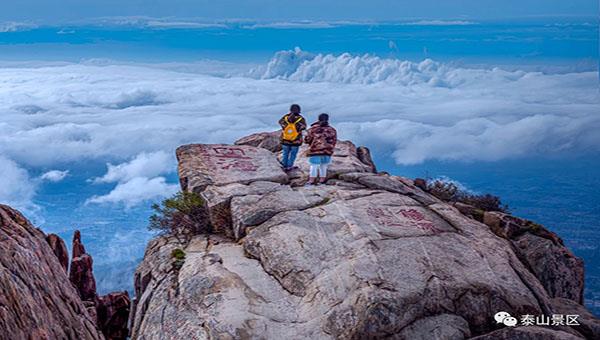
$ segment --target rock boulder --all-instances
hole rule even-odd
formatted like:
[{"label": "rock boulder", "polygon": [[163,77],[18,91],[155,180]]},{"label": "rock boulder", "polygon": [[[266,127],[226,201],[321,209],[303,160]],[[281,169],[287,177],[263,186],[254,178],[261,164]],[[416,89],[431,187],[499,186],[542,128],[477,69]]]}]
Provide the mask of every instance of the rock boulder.
[{"label": "rock boulder", "polygon": [[283,171],[279,163],[270,151],[261,148],[243,145],[234,146],[228,145],[208,145],[197,144],[183,146],[177,149],[177,158],[179,162],[179,176],[183,189],[200,193],[209,185],[221,186],[234,183],[242,183],[246,184],[257,181],[269,181],[283,183],[288,181],[287,175]]},{"label": "rock boulder", "polygon": [[71,262],[69,279],[78,292],[92,318],[97,326],[104,335],[107,340],[125,340],[128,335],[128,323],[131,301],[127,292],[116,292],[102,296],[98,296],[96,289],[96,281],[93,272],[93,260],[91,255],[87,254],[84,246],[81,240],[81,234],[79,230],[75,230],[73,238],[73,249],[72,253],[79,256],[73,257]]},{"label": "rock boulder", "polygon": [[69,255],[64,241],[58,235],[54,234],[48,234],[46,239],[51,248],[58,259],[65,272],[68,272],[69,259]]},{"label": "rock boulder", "polygon": [[266,149],[272,152],[278,152],[282,150],[281,141],[280,142],[281,131],[276,131],[272,132],[264,132],[250,135],[242,138],[238,140],[233,144],[238,145],[245,145],[257,147]]},{"label": "rock boulder", "polygon": [[102,335],[96,328],[93,321],[67,276],[64,265],[60,262],[53,248],[49,245],[46,235],[31,225],[21,214],[7,206],[0,205],[0,339],[103,339]]},{"label": "rock boulder", "polygon": [[580,340],[584,338],[564,331],[535,326],[526,326],[528,327],[506,328],[485,335],[472,338],[472,340]]},{"label": "rock boulder", "polygon": [[81,235],[78,230],[74,232],[73,243],[73,248],[72,252],[73,256],[71,262],[69,278],[72,283],[77,289],[82,300],[95,302],[97,298],[96,289],[96,282],[93,273],[93,259],[89,254],[85,253],[85,249],[81,241]]},{"label": "rock boulder", "polygon": [[562,239],[539,224],[503,213],[497,212],[486,212],[483,216],[483,221],[499,236],[510,240],[514,246],[515,252],[534,274],[544,286],[551,297],[558,297],[570,299],[580,304],[583,303],[584,275],[584,265],[582,260],[574,255],[569,249],[564,246]]},{"label": "rock boulder", "polygon": [[125,340],[128,336],[128,320],[131,302],[127,291],[122,292],[117,292],[102,296],[98,298],[96,309],[97,313],[97,326],[101,329],[107,340]]},{"label": "rock boulder", "polygon": [[570,299],[562,298],[554,298],[551,302],[555,313],[563,315],[577,315],[577,321],[580,325],[576,327],[577,331],[589,339],[600,339],[600,320],[590,313],[586,308]]},{"label": "rock boulder", "polygon": [[[575,328],[545,329],[501,328],[492,317],[500,310],[516,315],[552,315],[558,308],[551,292],[572,290],[565,281],[557,280],[554,288],[545,284],[533,266],[544,264],[535,255],[544,249],[521,240],[524,251],[517,248],[518,238],[498,236],[498,230],[465,215],[455,207],[428,194],[407,178],[376,173],[352,143],[342,143],[332,165],[333,173],[328,185],[300,187],[297,179],[306,175],[304,155],[300,155],[297,172],[284,179],[276,169],[276,154],[257,146],[217,147],[232,150],[242,147],[250,165],[265,162],[265,170],[252,176],[234,167],[206,166],[214,156],[201,151],[215,146],[186,146],[178,150],[183,190],[195,191],[205,198],[216,234],[199,234],[183,240],[175,235],[163,235],[151,241],[135,276],[136,298],[131,320],[133,339],[193,338],[199,339],[465,339],[470,337],[538,339],[587,338]],[[530,254],[532,263],[521,257],[525,253]],[[218,151],[227,154],[240,151]],[[174,257],[174,251],[185,256]]]}]

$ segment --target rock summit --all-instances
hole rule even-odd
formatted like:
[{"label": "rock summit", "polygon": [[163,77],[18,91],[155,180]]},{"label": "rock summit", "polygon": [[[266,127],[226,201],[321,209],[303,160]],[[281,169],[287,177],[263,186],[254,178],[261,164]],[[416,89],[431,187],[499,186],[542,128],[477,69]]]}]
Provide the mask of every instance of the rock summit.
[{"label": "rock summit", "polygon": [[[306,187],[307,161],[303,147],[296,162],[300,168],[286,174],[279,165],[277,133],[262,133],[243,138],[234,145],[184,145],[177,150],[181,190],[198,193],[204,199],[213,232],[186,236],[164,235],[151,240],[135,276],[135,298],[130,321],[132,339],[531,339],[600,339],[600,322],[582,307],[583,265],[563,244],[559,237],[537,224],[498,212],[473,213],[474,209],[439,200],[410,179],[376,172],[369,150],[347,141],[339,141],[331,167],[331,177],[326,185]],[[579,326],[506,326],[494,320],[494,315],[501,310],[515,316],[527,315],[580,314]],[[177,249],[185,254],[183,263],[171,255]]]}]

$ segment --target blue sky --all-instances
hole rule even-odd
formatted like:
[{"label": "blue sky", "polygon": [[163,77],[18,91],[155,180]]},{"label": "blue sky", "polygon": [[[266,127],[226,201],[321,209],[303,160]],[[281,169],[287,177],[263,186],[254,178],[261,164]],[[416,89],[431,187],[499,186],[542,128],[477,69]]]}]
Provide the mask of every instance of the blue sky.
[{"label": "blue sky", "polygon": [[79,0],[20,0],[0,2],[0,20],[5,21],[31,20],[45,22],[62,22],[102,16],[132,16],[137,15],[160,17],[194,17],[210,19],[245,18],[269,20],[330,19],[390,20],[415,17],[443,19],[454,18],[468,18],[485,19],[539,16],[598,16],[598,1],[594,0],[466,0],[441,1],[437,0],[369,0],[340,0],[334,1],[312,0],[255,0],[251,1],[233,0],[92,0],[85,1]]}]

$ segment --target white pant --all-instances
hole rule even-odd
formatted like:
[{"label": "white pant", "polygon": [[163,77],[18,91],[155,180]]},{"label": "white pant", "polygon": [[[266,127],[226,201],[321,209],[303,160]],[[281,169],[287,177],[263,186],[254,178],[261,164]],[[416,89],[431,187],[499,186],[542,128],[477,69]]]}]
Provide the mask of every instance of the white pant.
[{"label": "white pant", "polygon": [[310,172],[309,176],[312,178],[320,177],[321,179],[326,178],[327,174],[328,164],[321,164],[317,165],[315,164],[311,164],[310,167]]}]

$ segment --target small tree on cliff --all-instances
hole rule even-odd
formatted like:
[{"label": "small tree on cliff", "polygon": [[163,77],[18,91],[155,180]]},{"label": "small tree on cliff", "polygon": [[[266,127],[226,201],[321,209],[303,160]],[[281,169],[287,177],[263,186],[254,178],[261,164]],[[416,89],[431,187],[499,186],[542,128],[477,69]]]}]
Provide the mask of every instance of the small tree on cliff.
[{"label": "small tree on cliff", "polygon": [[474,194],[458,187],[455,183],[449,181],[436,180],[432,181],[428,181],[426,189],[430,193],[441,200],[449,202],[458,202],[470,205],[483,211],[498,211],[508,213],[509,209],[508,205],[504,204],[499,197],[489,194]]},{"label": "small tree on cliff", "polygon": [[205,202],[198,194],[189,192],[179,192],[171,197],[163,200],[161,204],[153,204],[152,207],[154,214],[150,217],[149,230],[157,230],[164,233],[173,234],[196,234],[210,231],[210,225]]}]

